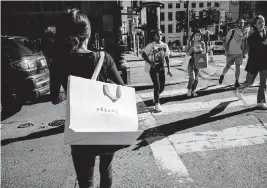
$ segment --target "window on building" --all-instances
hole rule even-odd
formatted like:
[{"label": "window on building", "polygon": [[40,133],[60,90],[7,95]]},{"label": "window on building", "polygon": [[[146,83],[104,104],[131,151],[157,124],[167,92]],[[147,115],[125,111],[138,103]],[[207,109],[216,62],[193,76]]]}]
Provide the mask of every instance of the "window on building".
[{"label": "window on building", "polygon": [[168,12],[168,21],[172,21],[172,12]]},{"label": "window on building", "polygon": [[162,40],[165,44],[165,37],[162,37]]},{"label": "window on building", "polygon": [[184,8],[187,8],[188,4],[186,3],[184,3]]},{"label": "window on building", "polygon": [[176,3],[176,8],[180,8],[180,3]]},{"label": "window on building", "polygon": [[172,24],[169,24],[168,27],[168,33],[173,33],[173,31]]},{"label": "window on building", "polygon": [[168,8],[171,9],[172,7],[172,3],[168,3]]},{"label": "window on building", "polygon": [[199,13],[199,19],[203,19],[203,12],[201,10]]},{"label": "window on building", "polygon": [[204,3],[199,3],[199,8],[203,8],[204,7]]},{"label": "window on building", "polygon": [[160,30],[161,28],[162,33],[165,33],[165,25],[160,25]]},{"label": "window on building", "polygon": [[220,6],[219,2],[215,2],[215,7],[219,7]]},{"label": "window on building", "polygon": [[191,4],[192,8],[196,8],[196,3],[193,3]]},{"label": "window on building", "polygon": [[211,3],[209,3],[211,2],[207,3],[207,7],[211,7]]},{"label": "window on building", "polygon": [[160,15],[160,21],[164,21],[165,20],[165,16],[164,12],[161,12]]}]

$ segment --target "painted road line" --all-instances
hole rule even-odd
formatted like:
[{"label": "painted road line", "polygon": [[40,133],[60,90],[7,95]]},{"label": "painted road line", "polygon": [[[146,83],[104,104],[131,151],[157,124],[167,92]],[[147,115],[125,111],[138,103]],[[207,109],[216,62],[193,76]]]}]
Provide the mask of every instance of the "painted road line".
[{"label": "painted road line", "polygon": [[[167,90],[163,91],[163,93],[159,96],[162,97],[170,97],[182,95],[187,94],[188,90],[186,89],[175,89],[173,90]],[[197,88],[196,92],[201,91],[209,91],[213,90],[226,88],[230,88],[229,85],[221,84],[223,85],[217,85],[209,87],[203,87]],[[150,92],[146,92],[138,94],[142,97],[141,98],[145,99],[149,98],[153,98],[153,93],[151,90]],[[259,83],[255,83],[251,86],[254,87],[259,85]]]},{"label": "painted road line", "polygon": [[[154,116],[160,116],[168,114],[179,113],[189,112],[198,111],[210,110],[216,108],[220,108],[225,107],[225,109],[236,107],[239,107],[246,106],[242,100],[238,100],[237,97],[230,97],[232,98],[227,98],[211,100],[206,102],[196,102],[186,103],[182,103],[176,102],[178,103],[165,104],[161,105],[162,111],[161,113],[153,113]],[[247,95],[249,96],[244,96],[244,99],[247,104],[248,105],[252,105],[256,104],[256,95]]]},{"label": "painted road line", "polygon": [[[168,139],[172,144],[175,148],[178,154],[188,153],[195,152],[200,152],[204,151],[222,149],[234,147],[248,146],[258,144],[263,144],[267,142],[267,131],[265,127],[260,124],[252,125],[234,127],[225,129],[221,131],[193,132],[182,134],[177,134],[169,136]],[[169,148],[169,144],[164,147]],[[165,146],[160,146],[163,147]]]},{"label": "painted road line", "polygon": [[[169,175],[175,175],[175,177],[179,179],[178,181],[182,183],[183,182],[191,182],[193,181],[190,177],[188,172],[185,166],[177,154],[174,148],[165,136],[160,136],[156,137],[151,137],[145,141],[149,142],[147,143],[153,143],[149,145],[153,153],[156,163],[160,170],[164,169],[164,170],[168,171]],[[147,112],[145,113],[138,114],[139,124],[139,128],[143,129],[141,130],[157,127],[155,119],[150,112]],[[138,107],[140,111],[147,111],[148,109],[144,103],[139,95],[137,95],[136,98],[141,103]],[[163,150],[159,147],[164,146]]]},{"label": "painted road line", "polygon": [[[180,183],[189,182],[193,182],[193,181],[189,176],[188,170],[187,169],[175,150],[175,149],[170,143],[167,138],[163,138],[162,140],[152,143],[150,146],[154,155],[155,160],[157,164],[162,170],[166,170],[168,171],[168,175],[173,175],[177,177],[179,177],[179,181]],[[163,146],[160,145],[165,145]]]}]

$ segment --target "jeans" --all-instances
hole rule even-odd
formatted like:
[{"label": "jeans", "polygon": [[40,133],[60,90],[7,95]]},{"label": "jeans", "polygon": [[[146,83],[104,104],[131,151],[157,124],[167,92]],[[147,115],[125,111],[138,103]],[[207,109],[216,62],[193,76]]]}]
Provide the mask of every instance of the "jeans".
[{"label": "jeans", "polygon": [[187,89],[191,89],[193,92],[196,88],[198,83],[199,69],[197,69],[194,63],[194,58],[192,57],[189,62],[188,67],[189,80],[188,84]]},{"label": "jeans", "polygon": [[158,65],[154,68],[151,68],[150,71],[150,76],[154,86],[154,100],[155,104],[159,103],[159,96],[163,91],[165,87],[165,70],[163,66]]},{"label": "jeans", "polygon": [[[257,103],[266,103],[265,92],[266,94],[266,86],[267,74],[267,70],[263,70],[259,72],[260,76],[260,83],[257,96]],[[251,86],[254,83],[255,79],[256,78],[258,73],[253,74],[248,72],[247,71],[246,80],[238,89],[240,93],[244,92],[244,90]]]},{"label": "jeans", "polygon": [[[94,169],[96,156],[92,156],[89,151],[80,146],[71,146],[71,151],[73,162],[77,177],[79,186],[81,188],[93,188],[94,186],[93,179],[94,181]],[[109,154],[100,155],[100,163],[99,167],[100,173],[100,188],[111,188],[112,184],[112,162],[114,155],[114,153],[107,153]]]}]

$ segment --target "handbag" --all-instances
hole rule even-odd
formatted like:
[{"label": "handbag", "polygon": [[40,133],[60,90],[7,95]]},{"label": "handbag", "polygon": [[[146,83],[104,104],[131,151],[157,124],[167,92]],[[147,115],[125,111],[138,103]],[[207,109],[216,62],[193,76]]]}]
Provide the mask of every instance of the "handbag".
[{"label": "handbag", "polygon": [[194,61],[196,68],[200,69],[207,68],[208,64],[208,58],[207,53],[194,53]]},{"label": "handbag", "polygon": [[66,117],[64,135],[64,143],[70,145],[131,145],[140,135],[143,131],[138,131],[138,122],[135,91],[134,88],[97,81],[96,80],[103,64],[104,56],[104,52],[100,52],[100,59],[96,67],[91,79],[87,79],[70,75],[68,79],[67,99],[66,108]]}]

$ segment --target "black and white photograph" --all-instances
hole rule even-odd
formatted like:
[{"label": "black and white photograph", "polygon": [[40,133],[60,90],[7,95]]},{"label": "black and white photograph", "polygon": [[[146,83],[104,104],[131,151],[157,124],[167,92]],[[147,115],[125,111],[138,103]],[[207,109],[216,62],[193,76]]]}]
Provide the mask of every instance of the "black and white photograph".
[{"label": "black and white photograph", "polygon": [[267,74],[267,1],[247,0],[243,1],[229,0],[220,1],[204,0],[91,0],[74,1],[37,0],[19,1],[1,0],[1,174],[1,188],[267,188],[267,94],[266,90]]}]

